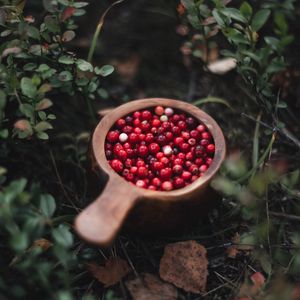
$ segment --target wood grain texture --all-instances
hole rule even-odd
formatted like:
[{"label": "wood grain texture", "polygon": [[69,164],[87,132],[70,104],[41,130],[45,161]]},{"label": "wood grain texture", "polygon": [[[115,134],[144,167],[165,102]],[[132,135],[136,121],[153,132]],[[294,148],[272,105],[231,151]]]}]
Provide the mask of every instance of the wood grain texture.
[{"label": "wood grain texture", "polygon": [[[225,157],[226,148],[225,141],[222,131],[214,119],[203,111],[188,103],[176,100],[157,98],[152,98],[133,101],[118,107],[107,114],[99,123],[93,132],[92,143],[93,166],[97,168],[106,176],[108,176],[108,182],[104,191],[96,200],[80,213],[75,222],[75,228],[79,235],[88,242],[101,246],[108,246],[114,239],[127,217],[126,225],[139,231],[151,232],[151,228],[159,228],[163,231],[180,225],[184,218],[188,218],[195,214],[201,215],[201,211],[205,212],[210,205],[214,200],[208,185],[210,181],[219,169]],[[114,171],[110,166],[105,156],[104,146],[106,135],[109,130],[118,119],[134,111],[149,108],[158,105],[174,108],[185,112],[191,115],[206,125],[211,133],[214,139],[216,149],[213,161],[209,168],[203,176],[184,188],[167,192],[165,191],[155,191],[139,188],[128,182]]]}]

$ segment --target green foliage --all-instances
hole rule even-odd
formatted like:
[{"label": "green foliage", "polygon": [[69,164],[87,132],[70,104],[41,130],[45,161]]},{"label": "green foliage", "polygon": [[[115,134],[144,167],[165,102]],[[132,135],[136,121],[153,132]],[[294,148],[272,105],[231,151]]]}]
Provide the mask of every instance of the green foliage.
[{"label": "green foliage", "polygon": [[32,185],[31,188],[26,188],[27,184],[26,179],[19,179],[12,182],[1,189],[0,194],[0,258],[0,266],[2,271],[0,277],[0,295],[1,299],[26,299],[33,298],[50,299],[73,299],[71,289],[71,278],[68,273],[78,267],[78,261],[72,250],[73,244],[73,236],[70,230],[70,226],[66,224],[57,225],[54,218],[56,206],[55,200],[51,195],[41,193],[40,188],[36,185]]},{"label": "green foliage", "polygon": [[[46,14],[42,21],[38,23],[33,17],[27,17],[23,15],[23,7],[7,5],[2,7],[0,12],[3,17],[0,35],[2,39],[0,50],[0,132],[0,138],[6,138],[11,134],[22,139],[27,139],[34,135],[40,139],[48,139],[48,130],[53,129],[51,124],[56,115],[48,112],[53,103],[48,97],[55,99],[55,95],[67,94],[72,97],[80,95],[87,100],[90,116],[94,119],[94,113],[90,101],[103,93],[100,87],[100,77],[109,75],[114,71],[112,66],[94,67],[84,59],[78,58],[76,54],[67,50],[67,43],[74,39],[76,26],[75,18],[85,13],[84,8],[89,2],[65,1],[43,1]],[[17,103],[17,110],[9,108]],[[10,127],[11,121],[15,123],[14,129]]]}]

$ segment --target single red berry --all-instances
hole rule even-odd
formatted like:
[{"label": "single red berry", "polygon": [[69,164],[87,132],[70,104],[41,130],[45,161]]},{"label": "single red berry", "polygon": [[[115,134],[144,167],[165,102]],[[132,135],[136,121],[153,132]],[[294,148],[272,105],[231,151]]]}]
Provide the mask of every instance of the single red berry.
[{"label": "single red berry", "polygon": [[160,145],[165,145],[167,141],[166,142],[166,137],[162,134],[158,135],[158,136],[156,140],[156,142]]},{"label": "single red berry", "polygon": [[196,164],[192,164],[189,168],[189,170],[192,174],[193,175],[198,175],[199,174],[199,170],[197,165]]},{"label": "single red berry", "polygon": [[151,129],[151,133],[155,135],[158,133],[158,129],[156,127],[152,127]]},{"label": "single red berry", "polygon": [[198,166],[202,165],[203,163],[203,159],[201,158],[196,158],[195,160],[195,164]]},{"label": "single red berry", "polygon": [[136,167],[139,167],[137,168],[144,166],[145,166],[145,161],[142,159],[138,159],[136,162]]},{"label": "single red berry", "polygon": [[123,127],[122,131],[127,134],[129,134],[133,131],[133,127],[129,125],[127,125]]},{"label": "single red berry", "polygon": [[152,133],[147,133],[145,138],[145,142],[148,143],[152,143],[154,141],[154,137]]},{"label": "single red berry", "polygon": [[195,148],[195,155],[196,157],[200,157],[204,155],[205,151],[205,148],[203,146],[199,145],[198,144]]},{"label": "single red berry", "polygon": [[193,138],[197,140],[199,137],[199,131],[195,130],[191,130],[190,133],[191,138]]},{"label": "single red berry", "polygon": [[135,149],[128,148],[127,150],[126,148],[127,155],[128,157],[133,158],[135,155]]},{"label": "single red berry", "polygon": [[184,143],[180,144],[180,148],[182,152],[183,151],[185,153],[189,151],[190,149],[190,145],[187,143]]},{"label": "single red berry", "polygon": [[118,173],[122,172],[123,168],[123,164],[120,160],[116,159],[113,159],[111,162],[111,167]]},{"label": "single red berry", "polygon": [[149,185],[148,188],[150,190],[157,190],[157,188],[153,185]]},{"label": "single red berry", "polygon": [[191,179],[191,182],[193,182],[199,178],[197,175],[193,175]]},{"label": "single red berry", "polygon": [[194,129],[195,128],[197,124],[196,120],[192,117],[188,117],[186,120],[186,123],[187,125],[190,129]]},{"label": "single red berry", "polygon": [[119,132],[117,131],[109,131],[107,135],[107,140],[110,142],[117,142],[119,138]]},{"label": "single red berry", "polygon": [[135,132],[133,133],[139,134],[143,133],[142,132],[141,128],[137,127],[135,127],[133,131]]},{"label": "single red berry", "polygon": [[169,164],[170,160],[166,157],[165,156],[161,158],[160,161],[162,163],[166,166]]},{"label": "single red berry", "polygon": [[174,114],[171,119],[175,124],[179,122],[180,120],[180,116],[178,114]]},{"label": "single red berry", "polygon": [[137,171],[137,175],[141,178],[146,178],[148,174],[148,171],[146,167],[142,166],[140,167],[139,167]]},{"label": "single red berry", "polygon": [[155,127],[159,127],[161,125],[161,121],[158,119],[153,119],[151,123],[152,126]]},{"label": "single red berry", "polygon": [[209,153],[214,153],[215,151],[215,145],[214,144],[210,144],[206,146],[206,151]]},{"label": "single red berry", "polygon": [[136,182],[136,186],[142,188],[146,188],[147,186],[145,181],[143,180],[137,180]]},{"label": "single red berry", "polygon": [[174,186],[176,189],[181,188],[185,186],[185,183],[183,179],[179,177],[176,177],[173,182],[174,184]]},{"label": "single red berry", "polygon": [[211,164],[213,160],[211,157],[207,157],[206,160],[206,165],[209,165],[207,166],[211,165]]},{"label": "single red berry", "polygon": [[166,130],[170,130],[171,128],[171,123],[167,121],[166,121],[162,123],[161,126],[162,128]]},{"label": "single red berry", "polygon": [[122,145],[120,143],[116,143],[114,146],[113,151],[115,155],[118,155],[119,151],[124,149]]},{"label": "single red berry", "polygon": [[186,168],[189,168],[193,163],[190,161],[185,161],[184,164]]},{"label": "single red berry", "polygon": [[108,160],[113,158],[113,154],[112,150],[105,150],[105,153],[106,157]]},{"label": "single red berry", "polygon": [[126,123],[125,119],[120,118],[122,119],[118,119],[116,123],[119,128],[123,128],[126,124]]},{"label": "single red berry", "polygon": [[140,118],[141,114],[139,111],[136,111],[133,113],[133,117],[136,118]]},{"label": "single red berry", "polygon": [[164,114],[164,108],[162,106],[158,106],[154,108],[156,109],[154,110],[156,115],[160,116]]},{"label": "single red berry", "polygon": [[206,129],[205,125],[201,124],[197,126],[197,130],[201,133],[205,131]]},{"label": "single red berry", "polygon": [[207,146],[209,143],[210,142],[206,139],[201,139],[200,144],[202,146]]},{"label": "single red berry", "polygon": [[155,154],[159,152],[160,150],[160,146],[156,143],[152,143],[147,147],[149,148],[149,152]]},{"label": "single red berry", "polygon": [[148,153],[148,147],[144,145],[143,145],[138,148],[138,152],[140,156],[145,157]]},{"label": "single red berry", "polygon": [[183,153],[181,152],[177,154],[177,158],[184,160],[186,157],[187,156]]},{"label": "single red berry", "polygon": [[156,157],[159,161],[163,156],[164,158],[164,153],[163,152],[159,152],[156,154]]},{"label": "single red berry", "polygon": [[122,160],[125,160],[127,157],[127,152],[125,150],[121,150],[117,153],[118,157]]},{"label": "single red berry", "polygon": [[138,168],[139,167],[133,166],[130,168],[130,173],[135,174],[137,172]]},{"label": "single red berry", "polygon": [[124,163],[127,168],[129,168],[133,166],[133,160],[129,158],[127,158]]},{"label": "single red berry", "polygon": [[160,187],[161,185],[161,180],[158,178],[156,177],[152,179],[152,185],[154,185],[156,187]]},{"label": "single red berry", "polygon": [[172,133],[176,136],[180,135],[181,130],[180,129],[178,126],[173,126],[171,130],[172,130]]},{"label": "single red berry", "polygon": [[191,179],[192,175],[190,172],[186,171],[185,171],[181,174],[181,178],[185,181],[189,181]]},{"label": "single red berry", "polygon": [[180,120],[177,125],[178,125],[178,127],[182,130],[186,129],[187,127],[187,126],[186,122],[185,122],[181,120]]},{"label": "single red berry", "polygon": [[199,171],[202,173],[204,173],[206,170],[207,172],[208,166],[204,164],[200,166]]},{"label": "single red berry", "polygon": [[133,132],[134,133],[130,133],[129,136],[129,142],[135,144],[133,143],[137,143],[139,141],[139,137],[138,134],[137,134]]},{"label": "single red berry", "polygon": [[172,170],[175,175],[179,175],[183,172],[183,168],[182,165],[177,164],[173,166]]},{"label": "single red berry", "polygon": [[204,139],[210,140],[212,137],[210,133],[206,131],[202,133],[201,134],[201,138]]},{"label": "single red berry", "polygon": [[129,142],[125,142],[123,145],[123,148],[126,149],[127,149],[131,148],[131,144]]},{"label": "single red berry", "polygon": [[142,110],[141,117],[143,120],[150,120],[152,116],[151,112],[147,110],[144,110],[143,112]]},{"label": "single red berry", "polygon": [[131,181],[131,183],[134,179],[134,174],[130,173],[128,173],[125,177],[125,178],[127,181]]},{"label": "single red berry", "polygon": [[175,158],[177,159],[174,159],[173,164],[176,165],[181,165],[182,166],[184,162],[183,163],[183,159],[179,158]]},{"label": "single red berry", "polygon": [[164,181],[162,184],[162,190],[167,191],[171,191],[173,188],[173,184],[169,181]]},{"label": "single red berry", "polygon": [[176,137],[174,140],[174,144],[178,146],[180,146],[184,141],[185,140],[181,137]]},{"label": "single red berry", "polygon": [[192,138],[188,139],[188,144],[192,146],[194,146],[196,143],[196,139],[195,138]]},{"label": "single red berry", "polygon": [[138,127],[142,124],[141,123],[140,119],[134,119],[133,121],[133,125],[136,127]]},{"label": "single red berry", "polygon": [[105,143],[105,150],[113,150],[113,144],[109,143]]},{"label": "single red berry", "polygon": [[129,115],[127,116],[126,116],[125,120],[128,125],[132,125],[133,119],[133,117]]},{"label": "single red berry", "polygon": [[170,142],[173,140],[173,133],[169,131],[167,132],[165,132],[165,136],[167,141]]},{"label": "single red berry", "polygon": [[165,165],[161,162],[157,161],[153,163],[152,166],[152,167],[154,171],[158,171],[162,169],[164,166]]},{"label": "single red berry", "polygon": [[161,170],[160,171],[160,177],[162,180],[166,180],[170,179],[172,175],[172,171],[171,168],[165,168]]},{"label": "single red berry", "polygon": [[188,152],[187,154],[186,152],[186,159],[189,160],[193,160],[194,158],[194,154],[192,152]]}]

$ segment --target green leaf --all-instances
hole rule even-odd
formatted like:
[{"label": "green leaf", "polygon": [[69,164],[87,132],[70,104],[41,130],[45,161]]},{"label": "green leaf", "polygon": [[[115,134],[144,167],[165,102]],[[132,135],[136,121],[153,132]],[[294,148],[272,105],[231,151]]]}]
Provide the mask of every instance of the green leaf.
[{"label": "green leaf", "polygon": [[44,21],[45,25],[50,32],[54,33],[58,33],[60,31],[60,27],[58,23],[58,21],[55,17],[51,15],[47,15],[44,19]]},{"label": "green leaf", "polygon": [[73,78],[72,74],[68,71],[62,71],[59,75],[58,77],[60,81],[66,82],[67,81],[71,81]]},{"label": "green leaf", "polygon": [[38,40],[40,40],[40,33],[38,29],[36,27],[32,26],[28,26],[27,29],[27,35],[32,38]]},{"label": "green leaf", "polygon": [[48,140],[49,138],[48,134],[45,132],[37,132],[37,137],[42,140]]},{"label": "green leaf", "polygon": [[216,9],[215,8],[212,12],[212,14],[215,19],[217,23],[220,27],[225,27],[226,24],[225,23],[222,17]]},{"label": "green leaf", "polygon": [[69,65],[74,64],[74,59],[70,56],[64,55],[58,58],[60,59],[58,61],[63,64]]},{"label": "green leaf", "polygon": [[264,25],[267,21],[270,15],[271,11],[267,9],[263,9],[259,11],[258,11],[254,16],[252,20],[251,25],[253,31],[259,31]]},{"label": "green leaf", "polygon": [[45,195],[41,195],[40,202],[40,209],[41,211],[46,217],[51,218],[54,213],[56,209],[56,203],[53,197],[49,194],[43,194]]},{"label": "green leaf", "polygon": [[92,72],[93,70],[93,66],[88,62],[82,59],[78,59],[76,62],[78,69],[80,69],[81,71],[88,72],[86,71]]},{"label": "green leaf", "polygon": [[37,92],[37,88],[33,83],[31,79],[27,77],[23,77],[21,80],[21,86],[22,94],[30,98],[34,98],[35,97]]},{"label": "green leaf", "polygon": [[73,243],[73,237],[68,227],[62,224],[57,228],[52,231],[52,234],[54,241],[62,246],[67,247],[71,247]]},{"label": "green leaf", "polygon": [[46,109],[52,106],[53,104],[54,103],[50,100],[51,99],[45,98],[43,99],[36,105],[35,110],[38,111]]},{"label": "green leaf", "polygon": [[45,131],[49,129],[53,129],[52,125],[49,123],[45,121],[42,121],[40,122],[34,127],[37,132],[41,132]]},{"label": "green leaf", "polygon": [[0,110],[3,110],[5,108],[6,104],[6,95],[4,91],[2,90],[0,90]]},{"label": "green leaf", "polygon": [[230,18],[243,23],[247,23],[247,19],[243,16],[239,10],[235,8],[225,8],[220,12],[226,16]]},{"label": "green leaf", "polygon": [[282,101],[280,101],[279,103],[278,101],[277,108],[287,108],[288,106],[286,102]]},{"label": "green leaf", "polygon": [[72,5],[76,8],[81,8],[86,6],[90,4],[87,2],[76,2]]},{"label": "green leaf", "polygon": [[101,75],[101,76],[105,77],[113,73],[114,69],[115,68],[111,65],[105,65],[100,68],[96,67],[95,68],[95,72],[97,75]]},{"label": "green leaf", "polygon": [[240,11],[244,16],[245,18],[250,19],[251,15],[252,17],[253,10],[251,6],[248,2],[244,1],[240,7]]},{"label": "green leaf", "polygon": [[24,232],[16,232],[12,235],[10,243],[12,248],[17,252],[19,252],[23,251],[28,247],[29,243],[27,234]]}]

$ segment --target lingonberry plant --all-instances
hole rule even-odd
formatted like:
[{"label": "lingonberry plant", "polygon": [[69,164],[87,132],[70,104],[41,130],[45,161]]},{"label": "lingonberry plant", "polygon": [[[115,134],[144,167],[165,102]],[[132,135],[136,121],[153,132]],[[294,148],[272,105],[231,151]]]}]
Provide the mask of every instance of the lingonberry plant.
[{"label": "lingonberry plant", "polygon": [[193,117],[169,107],[165,108],[161,106],[141,111],[136,111],[118,120],[114,126],[108,133],[106,137],[105,150],[106,156],[110,163],[111,167],[128,181],[139,187],[154,190],[168,191],[185,187],[203,175],[207,170],[212,162],[215,151],[215,145],[211,134],[205,126]]},{"label": "lingonberry plant", "polygon": [[76,18],[85,13],[84,8],[89,2],[59,0],[57,1],[44,1],[46,12],[45,16],[41,18],[23,14],[24,0],[17,6],[9,5],[9,1],[1,9],[1,43],[0,52],[1,56],[0,67],[0,123],[1,127],[0,138],[6,138],[10,135],[24,139],[34,135],[40,139],[48,139],[48,130],[53,128],[51,121],[56,118],[54,114],[47,112],[54,102],[50,99],[66,94],[72,97],[82,97],[86,101],[91,120],[95,121],[93,106],[91,101],[101,94],[100,81],[100,76],[106,76],[112,73],[113,67],[109,65],[98,67],[79,57],[74,52],[68,51],[67,46],[74,38],[77,26],[75,22]]}]

